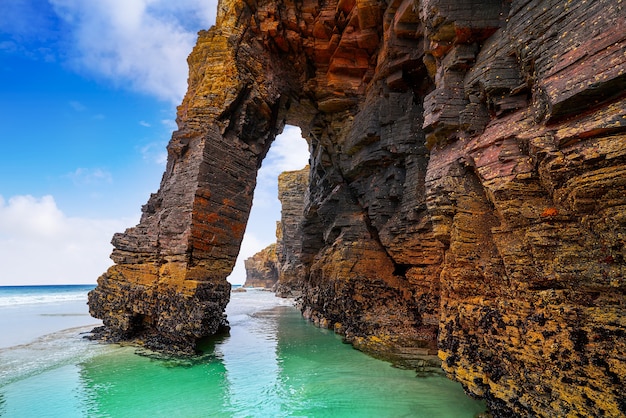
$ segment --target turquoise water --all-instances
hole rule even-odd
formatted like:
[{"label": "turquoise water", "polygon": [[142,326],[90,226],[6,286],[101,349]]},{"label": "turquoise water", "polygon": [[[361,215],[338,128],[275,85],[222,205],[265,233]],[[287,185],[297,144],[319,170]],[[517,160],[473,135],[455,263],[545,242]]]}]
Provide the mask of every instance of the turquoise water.
[{"label": "turquoise water", "polygon": [[90,342],[81,338],[81,328],[67,330],[36,339],[28,344],[0,349],[0,416],[13,417],[430,417],[472,417],[485,409],[483,403],[467,398],[459,385],[441,376],[417,377],[415,372],[393,368],[387,363],[373,359],[353,349],[330,331],[318,329],[302,319],[298,311],[285,300],[276,298],[269,292],[249,291],[245,293],[233,293],[227,312],[232,326],[231,334],[210,341],[203,347],[206,355],[192,360],[168,359],[146,353],[138,356],[136,348]]}]

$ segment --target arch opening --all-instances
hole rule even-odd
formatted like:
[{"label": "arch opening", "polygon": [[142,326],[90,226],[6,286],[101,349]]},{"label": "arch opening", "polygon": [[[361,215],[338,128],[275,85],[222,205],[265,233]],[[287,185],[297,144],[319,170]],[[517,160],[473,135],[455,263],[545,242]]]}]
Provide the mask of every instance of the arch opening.
[{"label": "arch opening", "polygon": [[232,284],[244,285],[246,279],[245,260],[253,256],[277,241],[277,223],[281,218],[281,204],[278,197],[278,177],[283,172],[303,169],[309,162],[310,153],[308,144],[302,135],[300,128],[292,125],[286,125],[281,134],[277,135],[264,159],[257,175],[257,181],[251,209],[246,228],[235,266],[227,279]]}]

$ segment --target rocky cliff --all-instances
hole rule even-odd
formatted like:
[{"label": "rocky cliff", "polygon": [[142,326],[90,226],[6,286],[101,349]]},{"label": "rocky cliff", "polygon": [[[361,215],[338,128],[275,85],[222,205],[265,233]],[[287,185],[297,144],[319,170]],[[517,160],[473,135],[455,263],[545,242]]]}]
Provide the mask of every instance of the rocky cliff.
[{"label": "rocky cliff", "polygon": [[300,297],[307,271],[306,266],[302,260],[303,225],[302,225],[304,210],[309,183],[309,177],[310,167],[308,166],[300,170],[280,173],[278,180],[278,197],[281,203],[281,218],[277,230],[277,251],[278,281],[275,289],[278,296],[287,297]]},{"label": "rocky cliff", "polygon": [[278,178],[278,197],[281,203],[281,220],[277,222],[276,237],[276,243],[269,246],[245,261],[246,275],[246,281],[244,287],[260,287],[271,288],[279,297],[296,297],[300,295],[306,273],[306,267],[301,260],[302,243],[303,237],[302,224],[306,193],[308,189],[310,168],[307,166],[301,170],[282,172]]},{"label": "rocky cliff", "polygon": [[408,363],[437,352],[449,377],[462,383],[470,395],[485,397],[495,416],[625,416],[626,400],[622,390],[626,377],[626,13],[622,0],[389,0],[220,1],[216,26],[201,33],[190,58],[189,90],[178,110],[178,127],[168,147],[168,164],[159,190],[143,208],[141,224],[113,237],[115,265],[100,278],[88,301],[93,315],[102,319],[112,338],[137,338],[155,347],[193,348],[196,340],[223,327],[229,287],[225,279],[234,264],[249,211],[258,168],[272,141],[286,123],[300,126],[309,141],[311,161],[301,232],[298,280],[305,314],[319,324],[333,328],[362,350]]},{"label": "rocky cliff", "polygon": [[243,287],[247,287],[271,289],[277,284],[278,278],[278,269],[276,249],[276,244],[272,244],[245,260],[244,263],[246,274],[246,279]]}]

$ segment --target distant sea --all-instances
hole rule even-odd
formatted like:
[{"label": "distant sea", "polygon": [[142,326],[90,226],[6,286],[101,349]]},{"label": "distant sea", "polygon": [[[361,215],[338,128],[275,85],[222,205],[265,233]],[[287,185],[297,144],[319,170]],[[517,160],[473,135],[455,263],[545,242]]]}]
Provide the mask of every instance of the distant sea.
[{"label": "distant sea", "polygon": [[277,298],[270,292],[255,290],[232,294],[227,312],[232,329],[228,335],[212,339],[203,348],[205,354],[193,359],[177,359],[164,357],[132,347],[88,341],[82,337],[100,321],[89,316],[86,304],[87,293],[93,286],[21,286],[17,287],[0,287],[0,417],[349,417],[387,417],[470,418],[485,410],[484,404],[466,397],[460,385],[441,376],[417,377],[414,371],[396,369],[386,362],[371,358],[345,344],[331,331],[316,328],[302,318],[289,300]]}]

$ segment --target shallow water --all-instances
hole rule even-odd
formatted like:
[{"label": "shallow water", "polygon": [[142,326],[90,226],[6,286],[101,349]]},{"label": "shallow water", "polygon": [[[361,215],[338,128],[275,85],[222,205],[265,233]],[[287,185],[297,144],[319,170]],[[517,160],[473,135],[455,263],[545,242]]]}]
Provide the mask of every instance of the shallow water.
[{"label": "shallow water", "polygon": [[69,286],[0,286],[0,349],[17,345],[29,343],[42,336],[70,328],[89,325],[96,326],[102,322],[91,317],[86,304],[88,291],[94,288],[94,286]]},{"label": "shallow water", "polygon": [[389,364],[369,357],[353,349],[330,331],[318,329],[302,319],[297,310],[268,292],[250,291],[246,293],[233,293],[227,312],[232,326],[230,334],[206,343],[204,356],[191,360],[169,359],[156,356],[138,355],[135,348],[89,342],[81,338],[79,329],[60,332],[24,345],[0,350],[0,416],[15,417],[341,417],[471,417],[485,409],[483,403],[467,398],[459,385],[441,376],[416,377],[415,372],[393,368]]}]

